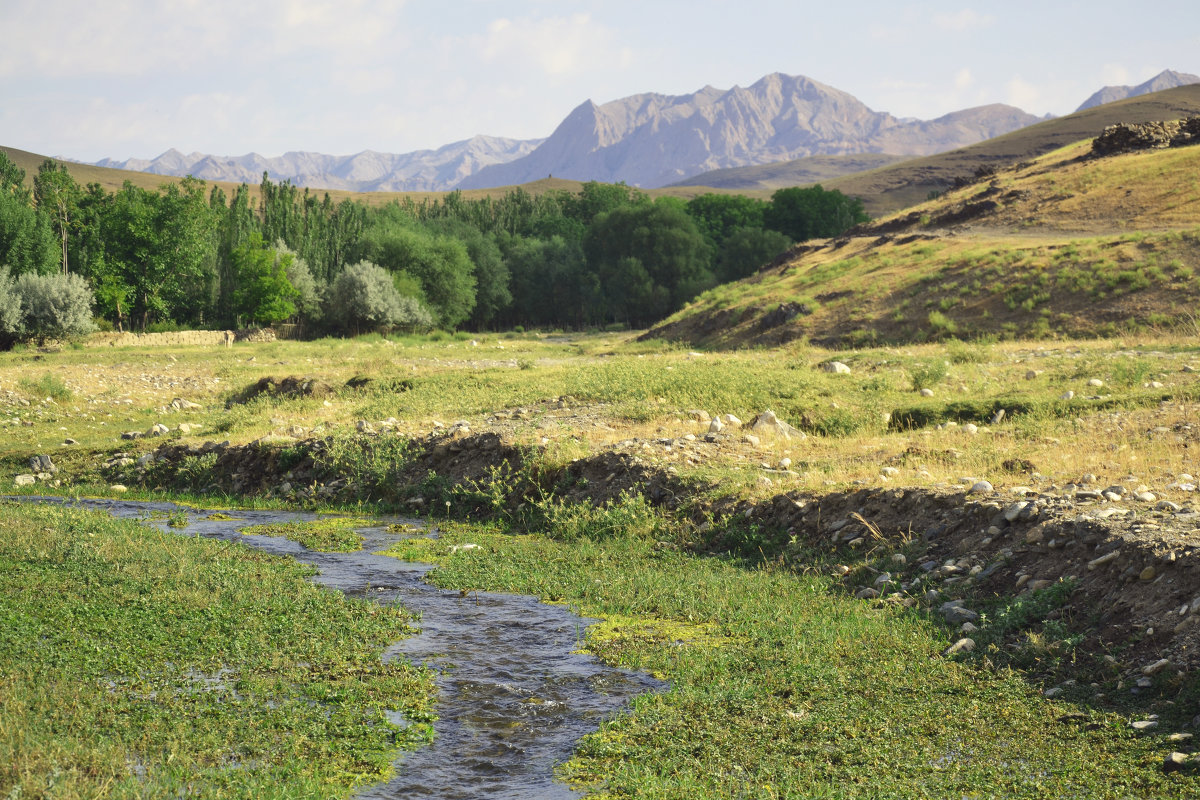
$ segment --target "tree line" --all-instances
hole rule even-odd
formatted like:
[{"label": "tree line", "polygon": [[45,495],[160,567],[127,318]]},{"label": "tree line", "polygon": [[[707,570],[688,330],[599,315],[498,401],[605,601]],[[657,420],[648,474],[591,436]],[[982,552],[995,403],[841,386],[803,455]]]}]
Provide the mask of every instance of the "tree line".
[{"label": "tree line", "polygon": [[819,187],[780,189],[767,201],[736,195],[703,195],[688,201],[667,197],[655,200],[625,184],[584,183],[578,192],[557,191],[535,196],[519,187],[498,198],[468,199],[456,191],[435,200],[402,197],[378,208],[350,199],[340,201],[264,176],[256,191],[244,183],[230,195],[191,176],[152,191],[129,184],[112,193],[95,183],[80,187],[63,164],[46,159],[28,186],[24,172],[0,152],[0,336],[9,340],[76,332],[85,317],[124,331],[177,327],[235,327],[293,321],[318,334],[390,329],[641,326],[656,322],[711,286],[745,277],[798,241],[836,235],[867,218],[860,201]]}]

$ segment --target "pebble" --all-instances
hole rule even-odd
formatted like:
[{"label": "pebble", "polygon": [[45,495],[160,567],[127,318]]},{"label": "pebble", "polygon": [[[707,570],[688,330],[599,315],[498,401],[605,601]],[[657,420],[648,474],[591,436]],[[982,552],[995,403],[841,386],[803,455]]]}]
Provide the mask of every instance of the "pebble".
[{"label": "pebble", "polygon": [[1164,759],[1162,769],[1164,773],[1173,773],[1185,769],[1192,760],[1192,756],[1186,753],[1178,752],[1170,752]]},{"label": "pebble", "polygon": [[926,388],[922,388],[920,391],[921,396],[926,397],[933,397],[934,393],[932,389]]},{"label": "pebble", "polygon": [[985,480],[974,482],[968,491],[968,494],[985,493],[992,492],[994,488],[992,484]]},{"label": "pebble", "polygon": [[1074,391],[1069,390],[1060,396],[1060,399],[1068,401],[1073,399],[1075,395]]},{"label": "pebble", "polygon": [[1146,720],[1140,720],[1131,722],[1130,725],[1135,731],[1147,731],[1155,729],[1159,724],[1157,719],[1148,719]]},{"label": "pebble", "polygon": [[1088,380],[1087,385],[1093,388],[1100,388],[1104,386],[1104,384],[1102,380],[1095,378],[1091,378],[1093,379]]},{"label": "pebble", "polygon": [[822,364],[822,368],[825,372],[833,374],[850,374],[851,370],[845,363],[838,361],[833,361]]}]

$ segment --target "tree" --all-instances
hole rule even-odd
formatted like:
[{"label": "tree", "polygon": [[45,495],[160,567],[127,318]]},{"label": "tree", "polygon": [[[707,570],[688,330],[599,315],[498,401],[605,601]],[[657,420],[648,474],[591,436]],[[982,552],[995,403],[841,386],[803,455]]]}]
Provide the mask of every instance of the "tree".
[{"label": "tree", "polygon": [[361,242],[362,257],[393,272],[406,272],[420,281],[424,295],[439,325],[448,328],[455,327],[467,319],[475,305],[476,289],[473,265],[465,245],[452,237],[433,234],[419,226],[394,204],[378,211]]},{"label": "tree", "polygon": [[33,193],[37,208],[48,216],[52,223],[59,240],[61,248],[61,268],[64,273],[69,271],[68,241],[77,224],[76,218],[82,192],[65,165],[47,158],[41,165],[34,179]]},{"label": "tree", "polygon": [[686,203],[686,210],[700,231],[717,251],[735,232],[745,229],[762,228],[765,209],[769,205],[764,201],[739,195],[709,194],[694,197]]},{"label": "tree", "polygon": [[819,184],[807,188],[794,187],[778,190],[773,194],[771,203],[764,213],[764,223],[766,227],[783,233],[798,243],[813,238],[825,238],[837,236],[849,228],[869,219],[860,199],[845,196],[837,189],[826,191]]},{"label": "tree", "polygon": [[590,227],[585,244],[589,269],[598,275],[602,287],[604,304],[610,318],[636,325],[647,324],[658,320],[714,283],[710,269],[711,251],[689,216],[682,210],[671,205],[648,204],[622,207],[597,216]]},{"label": "tree", "polygon": [[477,329],[484,327],[510,306],[513,300],[510,288],[511,275],[494,236],[486,234],[469,223],[458,220],[448,219],[429,224],[430,230],[450,237],[460,242],[465,246],[472,265],[472,272],[475,282],[475,302],[469,320],[471,326]]},{"label": "tree", "polygon": [[718,281],[723,282],[735,281],[748,276],[789,248],[792,243],[790,238],[777,231],[751,227],[736,229],[724,241],[717,254],[715,271]]},{"label": "tree", "polygon": [[234,313],[253,322],[271,324],[287,319],[296,313],[295,300],[301,295],[288,279],[287,273],[295,259],[295,255],[289,251],[282,251],[268,247],[263,242],[261,235],[256,233],[231,253],[233,273],[236,284],[232,297]]},{"label": "tree", "polygon": [[31,192],[24,185],[25,173],[0,152],[0,265],[8,265],[16,274],[52,272],[60,263],[59,247],[52,230],[49,217],[34,207]]},{"label": "tree", "polygon": [[127,182],[113,198],[112,207],[105,216],[103,227],[108,261],[112,270],[129,289],[131,316],[139,318],[143,331],[151,319],[188,320],[199,321],[216,285],[216,235],[215,217],[204,199],[202,182],[187,178],[181,182],[168,184],[160,193],[149,192]]}]

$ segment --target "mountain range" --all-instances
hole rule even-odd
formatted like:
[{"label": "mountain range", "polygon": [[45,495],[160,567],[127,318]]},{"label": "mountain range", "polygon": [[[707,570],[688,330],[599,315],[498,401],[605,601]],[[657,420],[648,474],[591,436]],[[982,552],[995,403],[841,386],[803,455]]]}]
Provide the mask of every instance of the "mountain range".
[{"label": "mountain range", "polygon": [[1136,86],[1106,86],[1091,95],[1076,111],[1080,111],[1100,105],[1118,101],[1127,98],[1192,84],[1200,83],[1200,76],[1191,74],[1165,70],[1147,81]]},{"label": "mountain range", "polygon": [[[899,118],[872,110],[852,95],[806,77],[773,73],[748,86],[722,90],[709,86],[689,95],[640,94],[599,105],[588,100],[573,110],[545,140],[519,140],[480,136],[434,149],[396,155],[369,151],[343,157],[295,151],[271,159],[253,153],[235,158],[170,150],[152,160],[100,161],[95,165],[175,176],[193,175],[207,180],[258,183],[265,171],[276,181],[288,180],[297,186],[355,191],[441,191],[521,184],[548,177],[618,182],[649,188],[665,186],[713,171],[804,159],[884,154],[893,157],[917,157],[949,151],[1011,132],[1043,120],[1012,106],[995,104],[962,110],[928,121]],[[1200,81],[1196,75],[1166,71],[1137,87],[1105,87],[1091,96],[1080,109],[1141,94]]]}]

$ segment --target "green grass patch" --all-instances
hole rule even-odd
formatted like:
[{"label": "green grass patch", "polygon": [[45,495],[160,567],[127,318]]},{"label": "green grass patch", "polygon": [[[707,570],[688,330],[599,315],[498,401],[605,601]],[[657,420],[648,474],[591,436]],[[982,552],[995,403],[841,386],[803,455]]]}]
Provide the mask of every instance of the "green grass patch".
[{"label": "green grass patch", "polygon": [[[849,599],[820,572],[796,573],[779,561],[766,565],[688,555],[667,542],[643,535],[582,537],[568,533],[564,542],[544,535],[506,536],[501,529],[450,525],[436,551],[423,553],[425,559],[442,561],[430,579],[447,588],[521,592],[572,605],[605,621],[589,630],[584,646],[609,662],[654,673],[671,681],[670,691],[638,698],[631,712],[603,723],[600,731],[584,738],[575,757],[561,768],[562,778],[610,797],[902,798],[923,797],[1079,797],[1182,796],[1200,789],[1195,774],[1165,776],[1158,767],[1164,748],[1156,739],[1133,737],[1123,719],[1096,714],[1091,729],[1057,721],[1073,705],[1044,701],[1014,673],[987,670],[940,656],[949,642],[942,628],[913,613]],[[470,541],[481,547],[452,556],[452,545]]]},{"label": "green grass patch", "polygon": [[[9,503],[0,512],[0,797],[187,797],[326,798],[347,796],[354,786],[386,778],[397,749],[425,741],[430,735],[432,675],[403,661],[381,663],[384,646],[410,632],[406,611],[351,599],[308,583],[309,568],[243,547],[162,532],[95,512]],[[399,709],[415,723],[400,730],[386,720],[385,709]]]},{"label": "green grass patch", "polygon": [[371,525],[371,521],[365,519],[336,517],[315,520],[278,523],[253,526],[242,528],[239,532],[245,535],[262,535],[283,537],[296,542],[311,550],[323,552],[354,552],[361,549],[365,538],[355,529]]}]

